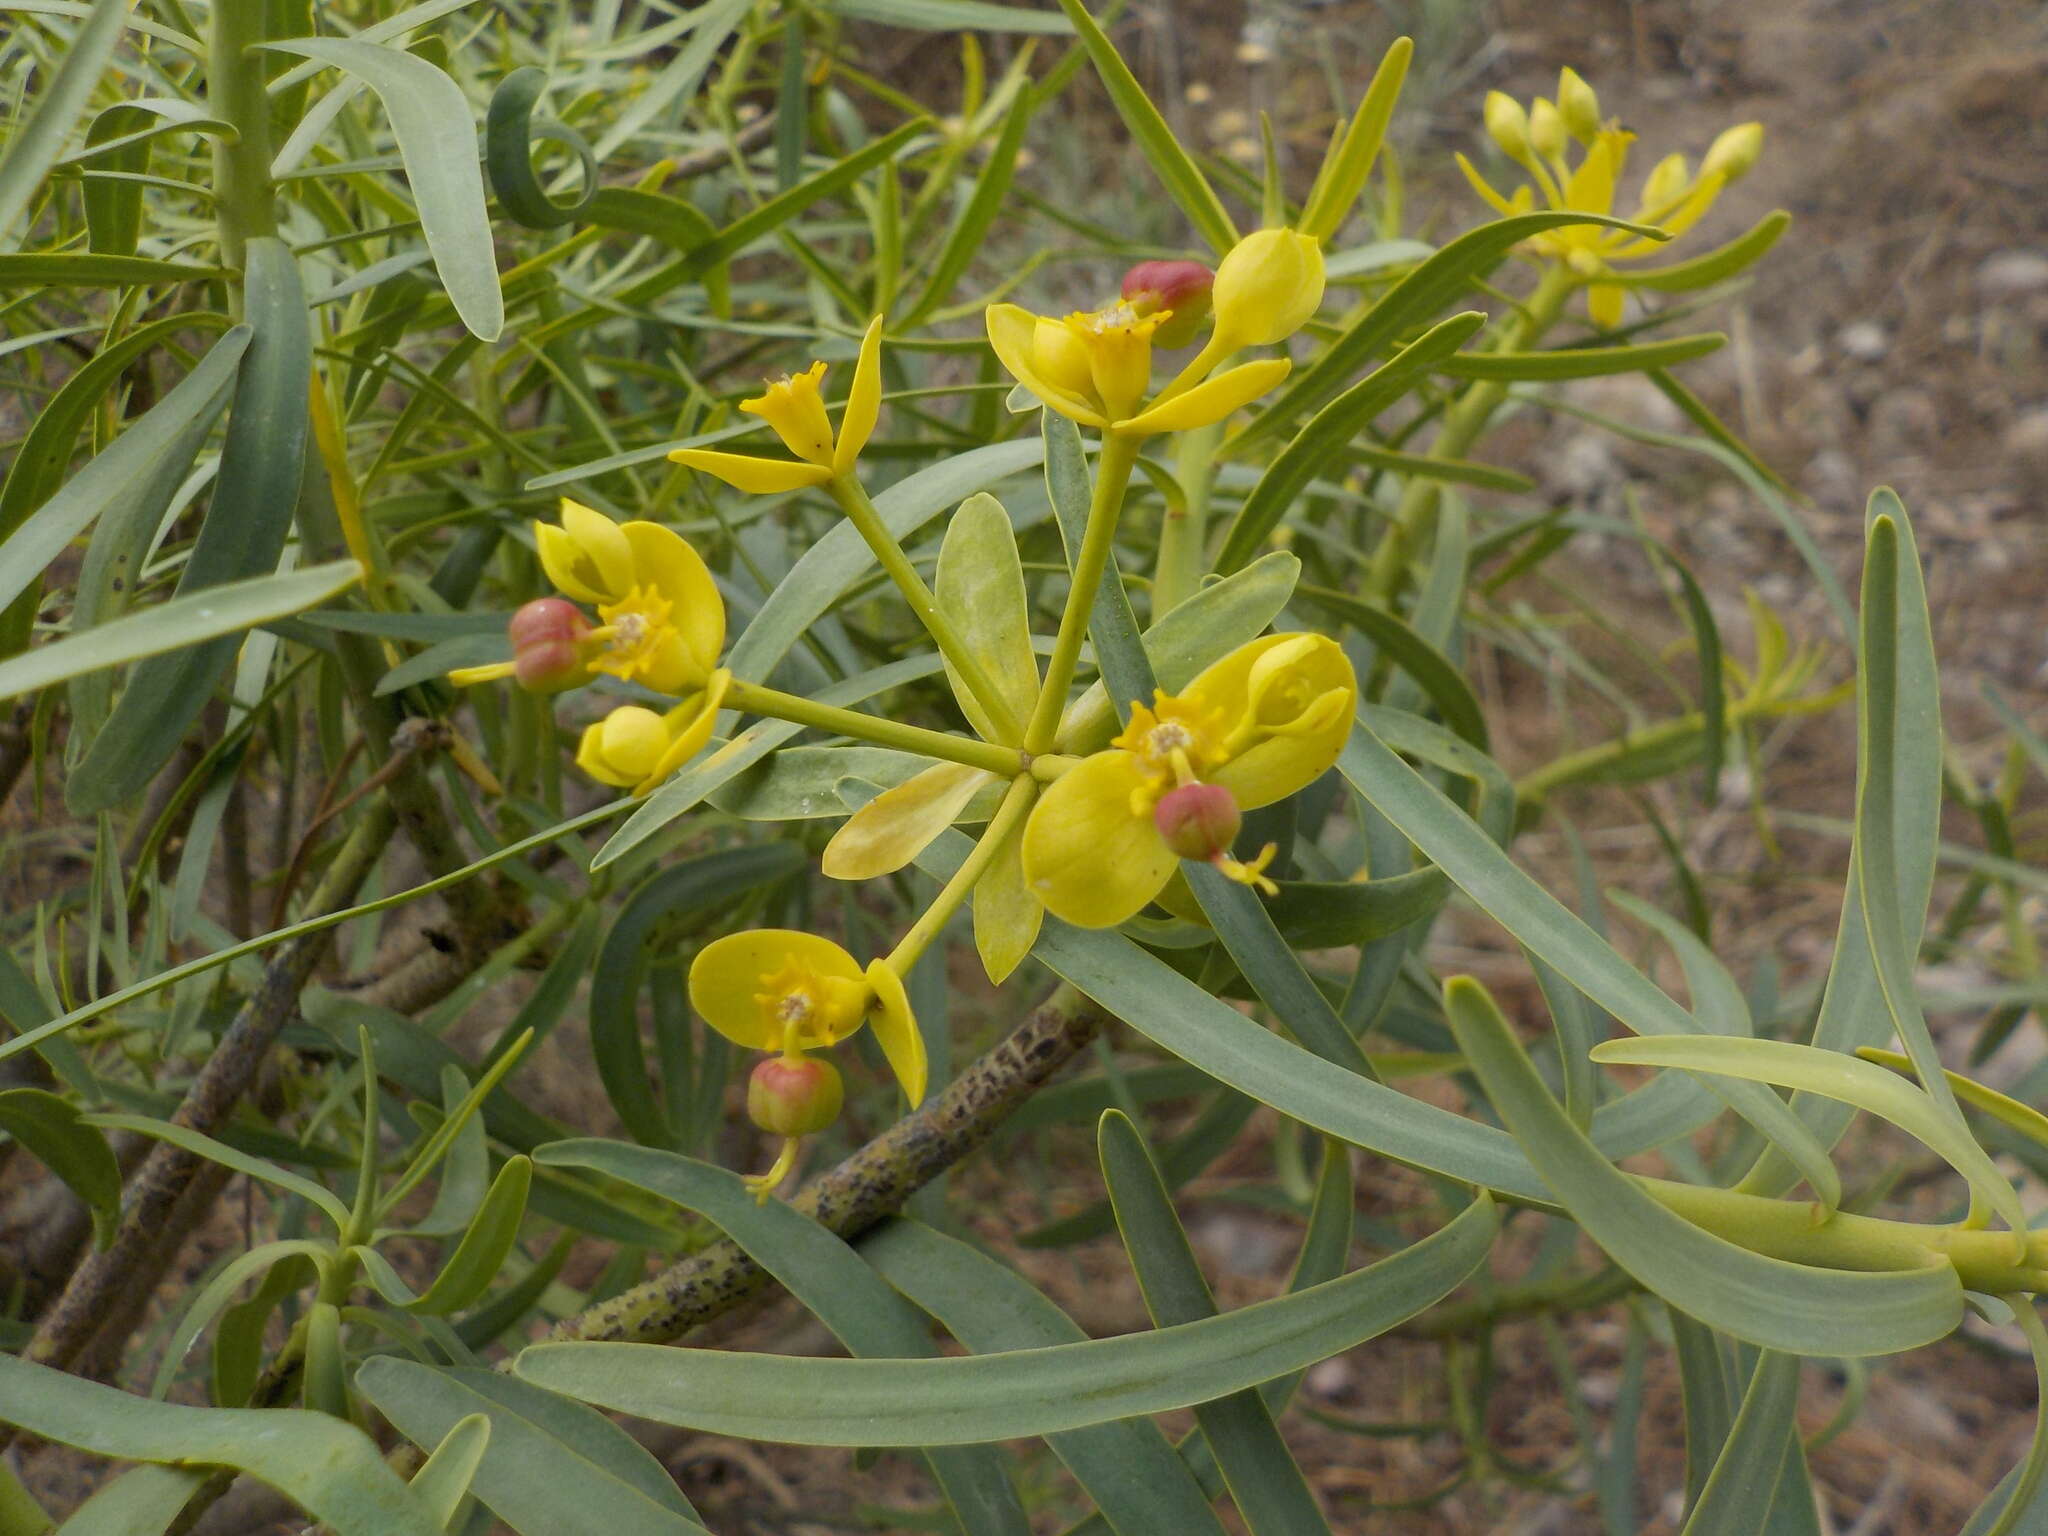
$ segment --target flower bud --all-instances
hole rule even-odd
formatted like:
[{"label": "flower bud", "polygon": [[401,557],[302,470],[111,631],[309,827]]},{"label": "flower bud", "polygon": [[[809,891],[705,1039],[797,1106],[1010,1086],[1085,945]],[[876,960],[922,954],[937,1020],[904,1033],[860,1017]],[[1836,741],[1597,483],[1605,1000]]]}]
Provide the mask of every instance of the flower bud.
[{"label": "flower bud", "polygon": [[1701,177],[1718,173],[1725,184],[1734,182],[1754,167],[1760,156],[1764,135],[1763,126],[1755,121],[1725,129],[1714,141],[1700,167]]},{"label": "flower bud", "polygon": [[1548,159],[1561,154],[1567,139],[1565,120],[1555,105],[1545,98],[1539,98],[1533,103],[1528,120],[1529,141],[1536,154]]},{"label": "flower bud", "polygon": [[514,676],[520,686],[534,693],[552,693],[581,685],[590,677],[581,657],[580,642],[590,627],[582,612],[572,603],[562,598],[540,598],[521,605],[508,623],[507,632],[514,651]]},{"label": "flower bud", "polygon": [[1517,162],[1527,159],[1529,152],[1529,126],[1527,114],[1521,105],[1506,93],[1497,90],[1488,92],[1484,106],[1484,119],[1486,131],[1503,153]]},{"label": "flower bud", "polygon": [[1565,127],[1572,137],[1583,143],[1589,143],[1598,133],[1600,120],[1597,97],[1592,87],[1574,70],[1568,66],[1561,70],[1558,92],[1558,106]]},{"label": "flower bud", "polygon": [[1154,810],[1155,825],[1170,848],[1181,858],[1210,862],[1227,855],[1243,823],[1235,797],[1224,786],[1197,782],[1177,786],[1159,799]]},{"label": "flower bud", "polygon": [[1322,302],[1326,271],[1319,241],[1289,228],[1258,230],[1239,241],[1223,259],[1216,272],[1213,294],[1217,338],[1227,338],[1232,346],[1266,345],[1283,340],[1305,324]]},{"label": "flower bud", "polygon": [[829,1127],[838,1117],[843,1101],[843,1085],[839,1073],[829,1062],[811,1057],[772,1056],[759,1063],[750,1076],[747,1099],[749,1118],[762,1130],[785,1137],[801,1137]]},{"label": "flower bud", "polygon": [[1176,348],[1189,343],[1209,315],[1214,275],[1206,265],[1193,260],[1151,260],[1134,265],[1124,276],[1120,296],[1140,318],[1164,310],[1171,316],[1153,335],[1154,343],[1163,347]]}]

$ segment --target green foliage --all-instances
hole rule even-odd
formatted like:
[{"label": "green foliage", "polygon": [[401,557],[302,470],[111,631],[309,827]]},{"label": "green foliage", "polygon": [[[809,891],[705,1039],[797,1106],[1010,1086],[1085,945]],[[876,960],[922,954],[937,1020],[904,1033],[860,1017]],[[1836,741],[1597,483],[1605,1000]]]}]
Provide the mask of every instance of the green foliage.
[{"label": "green foliage", "polygon": [[[1683,326],[1786,236],[1783,212],[1705,254],[1662,254],[1673,231],[1583,204],[1410,230],[1396,156],[1411,43],[1392,42],[1311,180],[1242,174],[1185,146],[1126,60],[1115,12],[946,0],[641,0],[578,7],[37,0],[5,8],[0,204],[0,809],[41,819],[0,848],[0,1157],[79,1217],[65,1252],[1,1249],[0,1427],[138,1465],[63,1512],[0,1470],[0,1536],[183,1529],[239,1472],[338,1532],[694,1533],[717,1524],[607,1412],[799,1447],[913,1452],[940,1507],[878,1514],[891,1526],[1152,1536],[1343,1529],[1300,1457],[1297,1429],[1458,1441],[1453,1477],[1577,1489],[1615,1532],[1653,1506],[1636,1419],[1651,1371],[1675,1368],[1685,1408],[1685,1533],[1817,1530],[1796,1405],[1803,1360],[1850,1362],[1849,1418],[1878,1358],[1955,1335],[1969,1303],[2048,1356],[2034,1301],[2048,1274],[2012,1171],[2048,1172],[2040,1073],[2007,1095],[1942,1066],[1923,967],[1994,934],[2005,974],[1979,1019],[1973,1063],[2023,1026],[2042,989],[2024,789],[2048,745],[1998,696],[2005,766],[1985,784],[1946,746],[1927,593],[1908,509],[1874,494],[1854,609],[1778,481],[1679,377],[1724,338]],[[1842,628],[1843,656],[1750,596],[1746,640],[1714,602],[1732,595],[1633,525],[1539,502],[1527,467],[1487,462],[1488,433],[1512,409],[1586,413],[1555,385],[1613,373],[1643,376],[1691,423],[1682,434],[1595,423],[1742,486],[1785,528]],[[1843,912],[1828,970],[1786,989],[1738,945],[1684,834],[1744,768],[1764,839],[1779,825],[1762,740],[1854,698],[1858,759],[1838,804]],[[1581,1466],[1526,1467],[1487,1439],[1496,1329],[1533,1314],[1549,1345]],[[1295,1401],[1305,1371],[1400,1329],[1439,1349],[1436,1418],[1379,1425]],[[751,1073],[841,1037],[846,1114],[746,1180]],[[1227,1198],[1298,1238],[1283,1294],[1220,1308],[1184,1215]],[[1523,839],[1591,803],[1670,856],[1674,916],[1582,853],[1574,905]],[[1624,719],[1588,743],[1565,731],[1511,775],[1490,678],[1505,666]],[[1209,343],[1172,362],[1142,283],[1120,308],[1105,272],[1195,255],[1218,264]],[[675,1346],[689,1327],[772,1281],[847,1357]],[[1637,550],[1672,595],[1666,652],[1568,563],[1585,533]],[[1094,1338],[1056,1273],[1011,1258],[1092,1241],[1150,1326]],[[1515,1021],[1433,941],[1481,914],[1538,983]],[[881,27],[959,35],[958,71],[910,91],[867,70]],[[1620,1397],[1608,1412],[1576,1377],[1572,1318],[1603,1308],[1626,1318]],[[2048,1420],[1969,1529],[2001,1536],[2039,1524]],[[1156,898],[1113,927],[1061,921],[1060,892],[1123,881],[1161,846]],[[180,1255],[228,1179],[262,1191],[244,1245],[205,1268]],[[1165,845],[1160,806],[1181,789],[1227,790],[1223,846]],[[524,688],[539,598],[576,607],[550,690]],[[859,831],[861,883],[823,877],[842,823]],[[791,1201],[766,1198],[792,1163],[844,1160]],[[1940,1180],[1950,1220],[1895,1202],[1898,1181]],[[1964,810],[1983,850],[1941,840],[1944,804]],[[160,1318],[124,1302],[171,1277]]]}]

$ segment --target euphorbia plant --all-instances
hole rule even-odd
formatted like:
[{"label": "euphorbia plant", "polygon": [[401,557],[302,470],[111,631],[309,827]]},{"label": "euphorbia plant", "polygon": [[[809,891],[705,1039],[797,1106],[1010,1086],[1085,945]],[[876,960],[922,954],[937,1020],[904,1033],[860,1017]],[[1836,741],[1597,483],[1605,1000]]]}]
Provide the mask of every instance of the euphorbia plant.
[{"label": "euphorbia plant", "polygon": [[[1625,187],[1630,137],[1571,69],[1550,101],[1489,96],[1469,127],[1521,180],[1468,163],[1474,227],[1414,240],[1378,167],[1410,52],[1396,43],[1305,188],[1269,164],[1234,213],[1079,2],[972,20],[1070,34],[1072,55],[1019,47],[997,79],[971,37],[942,122],[860,68],[832,7],[603,5],[558,36],[523,11],[423,36],[449,9],[97,3],[24,12],[30,94],[0,165],[0,308],[40,405],[0,488],[0,684],[34,706],[0,728],[0,792],[57,762],[89,881],[29,889],[0,946],[1,1065],[47,1069],[0,1092],[0,1151],[47,1165],[65,1218],[0,1235],[11,1297],[0,1419],[97,1454],[137,1460],[78,1528],[184,1529],[244,1471],[344,1536],[427,1536],[492,1518],[523,1533],[727,1528],[591,1405],[734,1437],[920,1451],[935,1492],[884,1522],[1015,1534],[1070,1508],[1081,1530],[1201,1532],[1330,1530],[1283,1413],[1306,1368],[1402,1327],[1442,1345],[1431,1419],[1369,1425],[1454,1459],[1426,1519],[1482,1529],[1495,1479],[1543,1482],[1486,1441],[1496,1328],[1598,1311],[1623,1336],[1622,1403],[1668,1343],[1688,1412],[1687,1532],[1807,1529],[1815,1492],[1795,1410],[1802,1358],[1855,1362],[1951,1336],[1969,1303],[2048,1357],[2034,1302],[2048,1267],[2006,1163],[2048,1169],[2048,1121],[1940,1061],[1915,982],[1920,962],[1998,928],[2016,989],[2037,985],[2013,827],[2027,735],[1988,789],[1943,744],[1926,602],[1905,508],[1873,498],[1847,684],[1834,647],[1750,599],[1748,644],[1716,623],[1715,578],[1640,540],[1679,590],[1679,646],[1624,642],[1680,703],[1656,706],[1576,631],[1622,624],[1557,558],[1582,529],[1626,532],[1481,459],[1496,421],[1561,379],[1640,371],[1694,422],[1674,444],[1773,482],[1672,370],[1721,344],[1658,305],[1743,272],[1787,222],[1667,258],[1762,152],[1751,123]],[[1758,737],[1853,694],[1860,736],[1847,895],[1831,968],[1804,993],[1733,973],[1681,826],[1739,756],[1766,829],[1772,780]],[[1021,151],[1087,60],[1156,178],[1145,246],[1048,201]],[[1686,921],[1586,876],[1570,908],[1527,872],[1515,840],[1599,785],[1657,782],[1641,816],[1675,861]],[[1220,1316],[1174,1207],[1234,1147],[1229,1196],[1302,1239],[1284,1294]],[[1472,675],[1479,656],[1628,707],[1628,727],[1507,773]],[[1152,1326],[1091,1339],[1001,1254],[1114,1232]],[[676,1346],[770,1277],[839,1338],[847,1359]],[[1514,1020],[1431,939],[1454,901],[1482,912],[1532,963]],[[1629,1436],[1594,1434],[1558,1460],[1615,1531],[1640,1524]],[[1967,806],[1994,854],[1928,927],[1944,792]],[[266,1185],[244,1245],[205,1274],[178,1261],[232,1175]],[[1888,1143],[1840,1140],[1858,1111],[1917,1141],[1948,1207],[1892,1207]],[[2017,1530],[2048,1457],[2039,1441],[1971,1530]],[[6,1464],[0,1536],[54,1525]],[[1656,983],[1622,918],[1676,957],[1688,1003]],[[1046,1130],[1093,1123],[1100,1184]],[[1069,234],[1101,288],[1061,290]],[[1151,1416],[1185,1408],[1200,1432],[1176,1447]],[[534,165],[537,141],[570,151],[583,178]],[[141,1327],[160,1276],[176,1297],[154,1334]]]}]

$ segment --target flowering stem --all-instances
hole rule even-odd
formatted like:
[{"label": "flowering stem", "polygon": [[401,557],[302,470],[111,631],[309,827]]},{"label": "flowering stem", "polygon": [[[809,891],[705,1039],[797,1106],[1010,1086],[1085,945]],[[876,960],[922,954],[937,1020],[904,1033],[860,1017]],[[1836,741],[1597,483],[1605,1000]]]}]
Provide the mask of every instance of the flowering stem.
[{"label": "flowering stem", "polygon": [[[1398,589],[1411,554],[1427,542],[1441,497],[1441,482],[1415,476],[1408,481],[1395,514],[1374,553],[1364,593],[1368,601],[1389,604]],[[1498,332],[1495,350],[1507,352],[1526,350],[1555,323],[1578,280],[1567,267],[1555,264],[1546,267],[1538,284],[1523,307],[1505,321]],[[1432,445],[1429,456],[1439,460],[1462,458],[1482,433],[1507,392],[1505,381],[1477,380],[1445,412],[1443,425]]]},{"label": "flowering stem", "polygon": [[1017,834],[1038,793],[1038,781],[1027,771],[1014,779],[976,845],[928,907],[888,955],[886,963],[900,975],[906,974],[970,893],[986,869],[1008,841]]},{"label": "flowering stem", "polygon": [[1064,707],[1100,582],[1109,560],[1125,491],[1138,454],[1139,440],[1111,430],[1103,433],[1091,503],[1078,557],[1074,561],[1070,589],[1040,695],[1024,737],[1025,751],[1034,755],[1049,749]]},{"label": "flowering stem", "polygon": [[1154,623],[1195,592],[1204,568],[1207,516],[1216,452],[1223,428],[1220,422],[1180,433],[1177,444],[1176,469],[1183,500],[1182,507],[1168,506],[1162,526],[1156,561],[1150,611]]},{"label": "flowering stem", "polygon": [[825,704],[763,686],[734,679],[723,701],[726,707],[863,739],[875,744],[978,768],[1008,778],[1024,770],[1025,760],[1016,748],[999,746],[973,738],[944,733]]},{"label": "flowering stem", "polygon": [[883,521],[880,514],[852,474],[836,477],[827,487],[880,562],[969,693],[982,708],[999,738],[1014,743],[1019,739],[1021,724],[974,654],[940,610],[933,595]]}]

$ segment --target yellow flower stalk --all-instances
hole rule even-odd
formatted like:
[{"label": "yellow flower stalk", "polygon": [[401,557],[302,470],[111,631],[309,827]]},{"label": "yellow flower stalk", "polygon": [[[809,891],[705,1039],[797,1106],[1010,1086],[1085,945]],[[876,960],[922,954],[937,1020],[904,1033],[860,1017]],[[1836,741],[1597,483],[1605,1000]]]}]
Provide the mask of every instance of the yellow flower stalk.
[{"label": "yellow flower stalk", "polygon": [[[1475,192],[1504,217],[1533,211],[1538,195],[1549,209],[1612,215],[1633,134],[1600,119],[1596,93],[1568,67],[1560,75],[1557,103],[1540,97],[1527,108],[1498,90],[1489,94],[1483,111],[1487,133],[1502,153],[1525,171],[1530,179],[1503,196],[1461,153],[1457,161]],[[1761,151],[1763,128],[1753,121],[1723,131],[1694,172],[1679,153],[1664,157],[1647,177],[1630,222],[1660,227],[1675,238],[1705,216],[1725,187],[1752,169]],[[1596,324],[1612,329],[1622,322],[1624,289],[1608,279],[1615,263],[1631,262],[1659,251],[1663,243],[1602,225],[1569,225],[1530,237],[1522,247],[1531,255],[1558,266],[1587,288],[1588,311]],[[1571,164],[1568,151],[1575,143],[1582,152],[1576,165]]]},{"label": "yellow flower stalk", "polygon": [[[1271,849],[1245,864],[1228,856],[1232,812],[1271,804],[1302,789],[1334,764],[1350,731],[1357,683],[1349,662],[1335,642],[1317,634],[1279,634],[1253,640],[1211,666],[1178,694],[1156,693],[1153,705],[1133,704],[1127,729],[1105,750],[1082,759],[1046,787],[1026,822],[1021,855],[1027,886],[1055,916],[1082,927],[1110,927],[1134,915],[1166,887],[1184,855],[1209,859],[1234,879],[1265,887],[1262,871]],[[1227,792],[1230,808],[1217,796],[1188,797],[1189,786],[1209,786]]]},{"label": "yellow flower stalk", "polygon": [[769,383],[760,396],[741,402],[740,410],[764,419],[795,457],[794,461],[703,449],[677,449],[668,454],[669,460],[708,473],[749,494],[768,494],[824,485],[852,475],[856,461],[877,424],[881,396],[880,351],[883,317],[876,315],[864,333],[847,402],[836,435],[832,429],[820,389],[828,365],[815,361],[810,369]]},{"label": "yellow flower stalk", "polygon": [[743,1048],[773,1053],[773,1062],[758,1066],[748,1099],[755,1123],[785,1138],[781,1152],[771,1170],[746,1181],[763,1202],[793,1165],[800,1136],[829,1126],[840,1104],[836,1071],[803,1073],[809,1052],[833,1046],[870,1022],[884,1054],[913,1108],[924,1096],[927,1074],[926,1052],[900,976],[888,961],[876,960],[864,970],[841,946],[818,935],[796,930],[761,929],[727,935],[706,946],[691,964],[688,985],[692,1006],[712,1029]]}]

